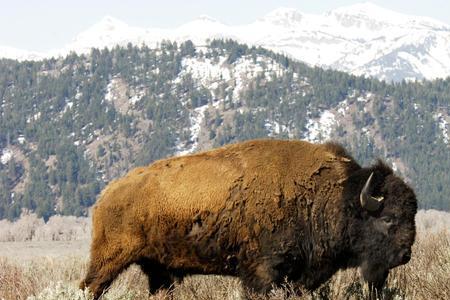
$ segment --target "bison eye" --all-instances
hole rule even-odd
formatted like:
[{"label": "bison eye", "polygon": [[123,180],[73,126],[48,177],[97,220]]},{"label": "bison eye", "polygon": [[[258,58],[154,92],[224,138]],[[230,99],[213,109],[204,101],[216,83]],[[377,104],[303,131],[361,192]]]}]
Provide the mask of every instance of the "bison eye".
[{"label": "bison eye", "polygon": [[382,217],[381,218],[381,219],[385,224],[389,226],[393,224],[393,220],[392,217],[388,216],[384,216]]}]

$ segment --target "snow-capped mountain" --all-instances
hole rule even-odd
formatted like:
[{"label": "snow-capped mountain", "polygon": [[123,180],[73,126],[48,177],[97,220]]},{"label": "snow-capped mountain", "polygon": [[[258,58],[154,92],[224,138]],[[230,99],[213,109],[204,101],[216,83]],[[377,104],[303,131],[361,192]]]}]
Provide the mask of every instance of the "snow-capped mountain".
[{"label": "snow-capped mountain", "polygon": [[22,61],[25,60],[39,60],[45,58],[47,55],[43,53],[34,52],[30,51],[23,50],[11,47],[4,46],[0,46],[0,58],[14,59]]},{"label": "snow-capped mountain", "polygon": [[[261,46],[283,53],[312,65],[327,67],[360,75],[372,76],[388,80],[443,78],[450,75],[450,25],[430,18],[405,15],[382,8],[370,3],[362,3],[336,9],[320,15],[308,14],[289,8],[280,8],[249,24],[236,26],[229,26],[207,16],[202,16],[192,21],[173,29],[140,28],[130,26],[123,22],[111,17],[106,17],[92,27],[81,33],[68,45],[61,49],[44,54],[49,57],[67,54],[71,51],[86,52],[93,47],[112,47],[118,44],[125,45],[130,42],[139,45],[144,43],[152,47],[164,39],[182,41],[189,39],[198,45],[204,44],[207,39],[222,38],[231,38],[243,43]],[[35,53],[28,57],[24,52],[18,51],[16,56],[0,47],[0,56],[21,59],[38,59],[44,56]]]}]

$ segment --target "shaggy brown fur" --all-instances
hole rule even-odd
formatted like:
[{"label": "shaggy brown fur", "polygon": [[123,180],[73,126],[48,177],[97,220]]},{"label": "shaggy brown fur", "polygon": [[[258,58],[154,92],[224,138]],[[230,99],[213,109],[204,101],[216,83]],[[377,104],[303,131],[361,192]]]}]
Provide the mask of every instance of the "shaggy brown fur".
[{"label": "shaggy brown fur", "polygon": [[[199,154],[160,160],[147,167],[136,168],[120,179],[109,184],[94,208],[90,268],[80,288],[89,287],[97,299],[122,270],[136,262],[149,277],[150,292],[170,287],[173,282],[189,274],[217,274],[239,276],[247,287],[263,292],[286,279],[312,290],[331,277],[338,269],[361,265],[364,277],[377,289],[382,286],[390,268],[406,262],[415,234],[414,217],[417,207],[415,196],[410,188],[381,163],[369,168],[362,168],[337,144],[316,145],[300,141],[257,140],[227,146]],[[366,212],[359,203],[359,194],[371,171],[376,175],[371,193],[386,197],[384,207],[377,212]]]}]

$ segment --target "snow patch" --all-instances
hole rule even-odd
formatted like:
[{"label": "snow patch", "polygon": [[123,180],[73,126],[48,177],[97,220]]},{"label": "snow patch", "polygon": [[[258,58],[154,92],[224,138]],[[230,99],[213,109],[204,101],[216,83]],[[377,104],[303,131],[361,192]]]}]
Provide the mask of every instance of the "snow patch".
[{"label": "snow patch", "polygon": [[398,167],[396,163],[397,162],[392,162],[392,169],[395,173],[396,172],[398,171]]},{"label": "snow patch", "polygon": [[24,135],[19,135],[17,139],[17,140],[19,144],[23,144],[27,141],[26,140]]},{"label": "snow patch", "polygon": [[358,100],[356,101],[366,103],[371,99],[369,99],[369,95],[364,96],[366,97],[360,96],[356,99]]},{"label": "snow patch", "polygon": [[306,125],[307,130],[304,134],[304,139],[311,142],[322,142],[330,139],[333,128],[337,124],[335,116],[331,111],[325,110],[320,115],[318,119],[309,119]]},{"label": "snow patch", "polygon": [[370,132],[368,127],[363,127],[361,130],[362,133],[369,137],[370,137]]},{"label": "snow patch", "polygon": [[282,66],[270,59],[257,59],[255,63],[249,56],[239,58],[234,64],[233,62],[234,68],[235,88],[233,92],[233,99],[240,99],[240,92],[244,90],[248,81],[256,77],[264,72],[264,76],[268,78],[275,76],[282,76],[284,69]]},{"label": "snow patch", "polygon": [[182,61],[182,70],[179,75],[178,80],[182,80],[180,79],[187,74],[191,74],[192,78],[200,82],[204,87],[209,87],[215,82],[223,80],[227,81],[231,79],[231,74],[229,69],[223,66],[226,59],[225,57],[219,57],[219,61],[213,61],[212,59],[206,58],[201,60],[197,58],[184,58]]},{"label": "snow patch", "polygon": [[438,125],[442,133],[443,137],[443,141],[445,144],[449,144],[449,140],[450,141],[448,129],[449,129],[449,124],[442,113],[439,113],[435,115],[436,120],[439,122]]},{"label": "snow patch", "polygon": [[348,102],[346,98],[345,100],[341,101],[338,105],[337,108],[337,112],[341,114],[343,116],[345,116],[349,108]]},{"label": "snow patch", "polygon": [[271,137],[273,137],[280,134],[287,133],[287,134],[289,138],[293,138],[293,134],[290,129],[290,128],[284,125],[279,124],[277,121],[266,120],[265,127],[265,128],[269,133],[267,134]]},{"label": "snow patch", "polygon": [[143,88],[143,87],[138,91],[133,96],[129,98],[130,103],[133,105],[134,105],[138,102],[145,96],[145,92]]},{"label": "snow patch", "polygon": [[241,57],[231,65],[226,63],[227,57],[222,56],[217,59],[203,58],[202,59],[189,57],[182,60],[182,69],[179,75],[173,83],[178,83],[188,74],[203,86],[208,89],[213,91],[218,87],[220,82],[227,82],[234,81],[234,87],[232,96],[234,102],[239,100],[241,92],[246,89],[248,82],[255,77],[264,73],[265,77],[269,78],[273,76],[280,76],[284,73],[284,68],[272,59],[258,57],[255,62],[251,57],[247,56]]},{"label": "snow patch", "polygon": [[41,116],[41,112],[38,112],[36,113],[32,116],[27,118],[27,124],[30,124],[31,122],[39,120]]},{"label": "snow patch", "polygon": [[104,99],[109,102],[113,102],[113,101],[115,98],[114,91],[117,80],[117,78],[114,78],[108,83],[107,88],[106,95],[105,93]]},{"label": "snow patch", "polygon": [[1,153],[0,160],[1,163],[5,165],[6,164],[13,158],[13,154],[12,150],[8,149],[9,148],[4,148]]},{"label": "snow patch", "polygon": [[208,108],[208,104],[207,104],[194,109],[190,117],[190,124],[191,122],[190,132],[191,134],[188,145],[185,144],[179,141],[176,146],[176,155],[183,155],[190,154],[197,150],[199,134],[201,129],[201,124],[203,121],[205,116],[205,112]]},{"label": "snow patch", "polygon": [[70,102],[67,102],[63,110],[63,113],[68,112],[66,111],[71,110],[73,106],[73,102],[69,101]]}]

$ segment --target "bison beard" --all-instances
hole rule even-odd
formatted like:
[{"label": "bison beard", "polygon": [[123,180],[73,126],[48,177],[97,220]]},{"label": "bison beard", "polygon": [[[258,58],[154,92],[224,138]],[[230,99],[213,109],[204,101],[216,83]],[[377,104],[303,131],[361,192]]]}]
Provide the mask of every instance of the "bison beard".
[{"label": "bison beard", "polygon": [[361,168],[341,146],[334,144],[316,145],[300,141],[257,140],[227,146],[203,153],[158,161],[147,167],[135,168],[124,177],[107,185],[95,207],[93,217],[93,237],[89,270],[80,287],[88,287],[97,299],[118,275],[131,264],[137,263],[149,278],[150,294],[161,288],[170,288],[174,282],[190,274],[212,274],[238,276],[246,287],[263,293],[287,279],[299,286],[314,289],[327,280],[339,269],[361,266],[362,275],[373,288],[380,289],[384,283],[390,268],[406,262],[415,237],[414,217],[417,209],[417,202],[412,190],[386,166],[380,162],[371,167]]}]

